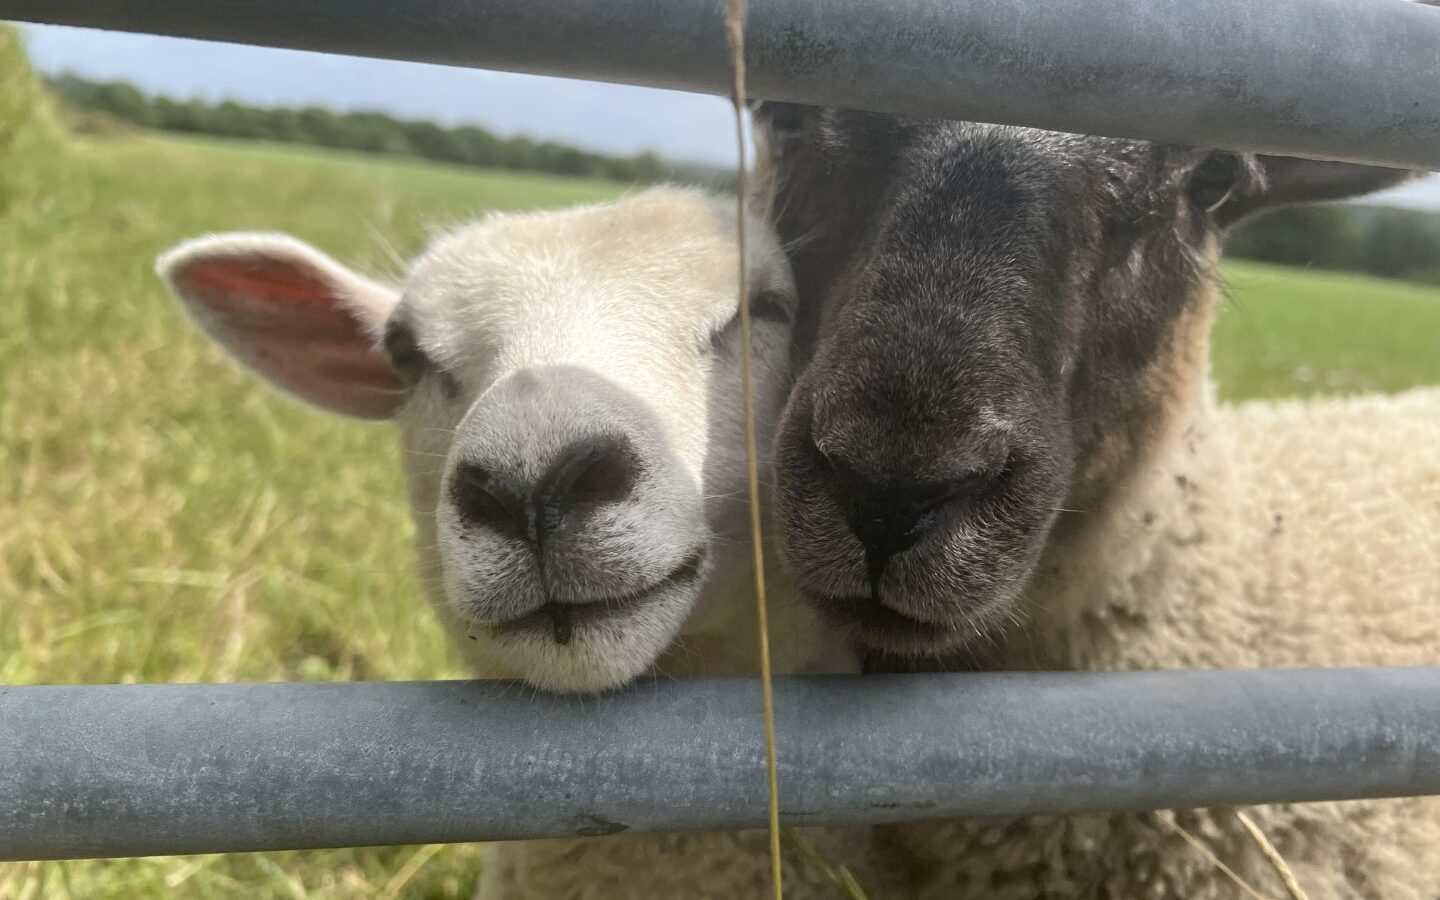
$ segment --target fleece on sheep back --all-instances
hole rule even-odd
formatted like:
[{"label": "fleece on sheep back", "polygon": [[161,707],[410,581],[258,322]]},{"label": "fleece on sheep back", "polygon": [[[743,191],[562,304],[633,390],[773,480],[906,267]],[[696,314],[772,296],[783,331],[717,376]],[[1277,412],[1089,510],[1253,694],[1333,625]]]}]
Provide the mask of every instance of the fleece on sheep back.
[{"label": "fleece on sheep back", "polygon": [[[1063,520],[1026,602],[1027,625],[1007,639],[998,667],[1099,670],[1210,667],[1399,665],[1440,664],[1440,390],[1428,388],[1394,396],[1251,404],[1215,409],[1207,395],[1155,454],[1144,475],[1117,494],[1104,513],[1079,511]],[[1288,897],[1277,873],[1230,809],[1170,813],[1093,815],[919,825],[881,829],[870,879],[872,897],[1013,900],[1042,898],[1253,898],[1180,833],[1181,828],[1265,897]],[[1246,812],[1276,846],[1311,900],[1436,900],[1440,895],[1440,797],[1254,807]]]},{"label": "fleece on sheep back", "polygon": [[[760,900],[772,896],[768,833],[762,829],[741,831],[605,837],[584,841],[539,841],[507,846],[494,863],[488,860],[478,900],[619,900]],[[815,866],[801,863],[794,852],[787,852],[784,869],[785,900],[840,900],[845,896]],[[865,829],[838,830],[804,829],[801,834],[819,855],[834,862],[864,858],[871,838]]]}]

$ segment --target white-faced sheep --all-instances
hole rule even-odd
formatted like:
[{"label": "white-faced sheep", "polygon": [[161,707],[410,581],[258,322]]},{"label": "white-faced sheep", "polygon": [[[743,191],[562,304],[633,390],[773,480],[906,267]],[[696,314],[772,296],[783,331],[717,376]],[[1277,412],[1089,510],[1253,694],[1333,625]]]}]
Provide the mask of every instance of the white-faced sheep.
[{"label": "white-faced sheep", "polygon": [[[804,595],[866,651],[868,669],[1110,669],[1431,663],[1440,661],[1440,392],[1419,390],[1399,397],[1215,406],[1209,381],[1209,331],[1219,303],[1218,248],[1226,225],[1266,206],[1362,194],[1406,177],[1388,170],[989,126],[773,105],[760,110],[773,132],[776,223],[791,251],[812,358],[790,398],[777,441],[777,499],[789,556]],[[1180,833],[1182,828],[1263,896],[1284,896],[1275,868],[1231,810],[952,822],[882,829],[868,875],[877,898],[1226,898],[1250,895]],[[1249,811],[1314,900],[1432,900],[1440,895],[1440,799],[1416,799],[1262,807]]]},{"label": "white-faced sheep", "polygon": [[[401,435],[423,583],[468,661],[482,674],[518,676],[544,689],[585,693],[615,687],[644,674],[753,674],[757,669],[739,372],[736,216],[726,206],[689,190],[655,189],[614,204],[556,212],[494,216],[444,235],[416,260],[401,289],[377,283],[285,235],[231,234],[187,242],[160,259],[159,273],[205,331],[257,374],[334,413],[395,421]],[[497,846],[488,859],[482,896],[499,898],[710,897],[760,896],[770,875],[764,834],[751,832],[564,840]],[[788,354],[795,293],[787,264],[769,229],[755,221],[750,248],[756,410],[761,439],[767,441],[791,383]],[[776,582],[773,626],[777,672],[851,669],[854,658],[837,641],[817,639],[810,615]]]}]

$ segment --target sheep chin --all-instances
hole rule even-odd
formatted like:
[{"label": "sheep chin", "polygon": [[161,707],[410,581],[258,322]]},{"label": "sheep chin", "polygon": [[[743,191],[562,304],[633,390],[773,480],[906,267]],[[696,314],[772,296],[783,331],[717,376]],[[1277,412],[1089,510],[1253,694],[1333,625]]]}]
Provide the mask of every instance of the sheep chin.
[{"label": "sheep chin", "polygon": [[490,634],[482,639],[489,642],[497,658],[527,684],[548,692],[566,694],[592,694],[620,688],[649,671],[680,632],[699,595],[701,586],[694,581],[666,584],[640,604],[601,617],[587,616],[571,625],[567,640],[562,643],[546,628],[530,628]]}]

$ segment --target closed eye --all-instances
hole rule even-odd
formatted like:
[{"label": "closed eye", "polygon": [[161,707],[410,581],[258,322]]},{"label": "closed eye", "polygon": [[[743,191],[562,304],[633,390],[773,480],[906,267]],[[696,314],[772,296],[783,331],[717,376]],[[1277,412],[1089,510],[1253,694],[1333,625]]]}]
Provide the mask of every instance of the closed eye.
[{"label": "closed eye", "polygon": [[783,295],[774,291],[761,291],[751,298],[750,307],[750,313],[753,318],[779,322],[783,324],[789,324],[792,319],[791,313]]},{"label": "closed eye", "polygon": [[413,386],[429,371],[434,369],[433,363],[420,347],[412,330],[401,322],[391,319],[386,325],[383,341],[383,345],[393,367],[403,383],[407,386]]},{"label": "closed eye", "polygon": [[[753,322],[767,322],[784,325],[789,325],[792,321],[792,315],[784,295],[775,291],[760,291],[750,297],[750,313]],[[739,331],[740,317],[738,312],[723,326],[711,335],[711,347],[719,352],[731,343]]]},{"label": "closed eye", "polygon": [[441,386],[448,398],[453,399],[459,395],[460,385],[451,374],[439,368],[423,350],[413,332],[408,326],[392,318],[386,325],[383,341],[384,348],[396,373],[407,389],[412,389],[428,375],[438,375]]}]

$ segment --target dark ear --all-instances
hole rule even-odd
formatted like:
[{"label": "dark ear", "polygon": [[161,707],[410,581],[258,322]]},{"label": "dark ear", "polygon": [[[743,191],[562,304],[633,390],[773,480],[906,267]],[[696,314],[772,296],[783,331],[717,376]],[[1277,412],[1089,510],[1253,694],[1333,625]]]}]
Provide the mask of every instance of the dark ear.
[{"label": "dark ear", "polygon": [[777,139],[783,139],[797,134],[803,130],[806,118],[820,111],[818,107],[775,101],[762,101],[751,104],[752,114],[757,125],[764,127]]},{"label": "dark ear", "polygon": [[1217,221],[1225,227],[1252,214],[1273,208],[1308,203],[1341,200],[1366,194],[1394,186],[1428,173],[1346,163],[1319,161],[1283,156],[1262,155],[1255,158],[1263,177],[1253,190],[1238,193],[1216,211]]},{"label": "dark ear", "polygon": [[765,219],[773,221],[777,214],[776,204],[779,198],[780,167],[788,149],[802,138],[809,122],[821,111],[818,107],[775,101],[760,101],[749,104],[754,126],[753,135],[756,158],[755,173],[752,180],[749,200],[751,207]]}]

